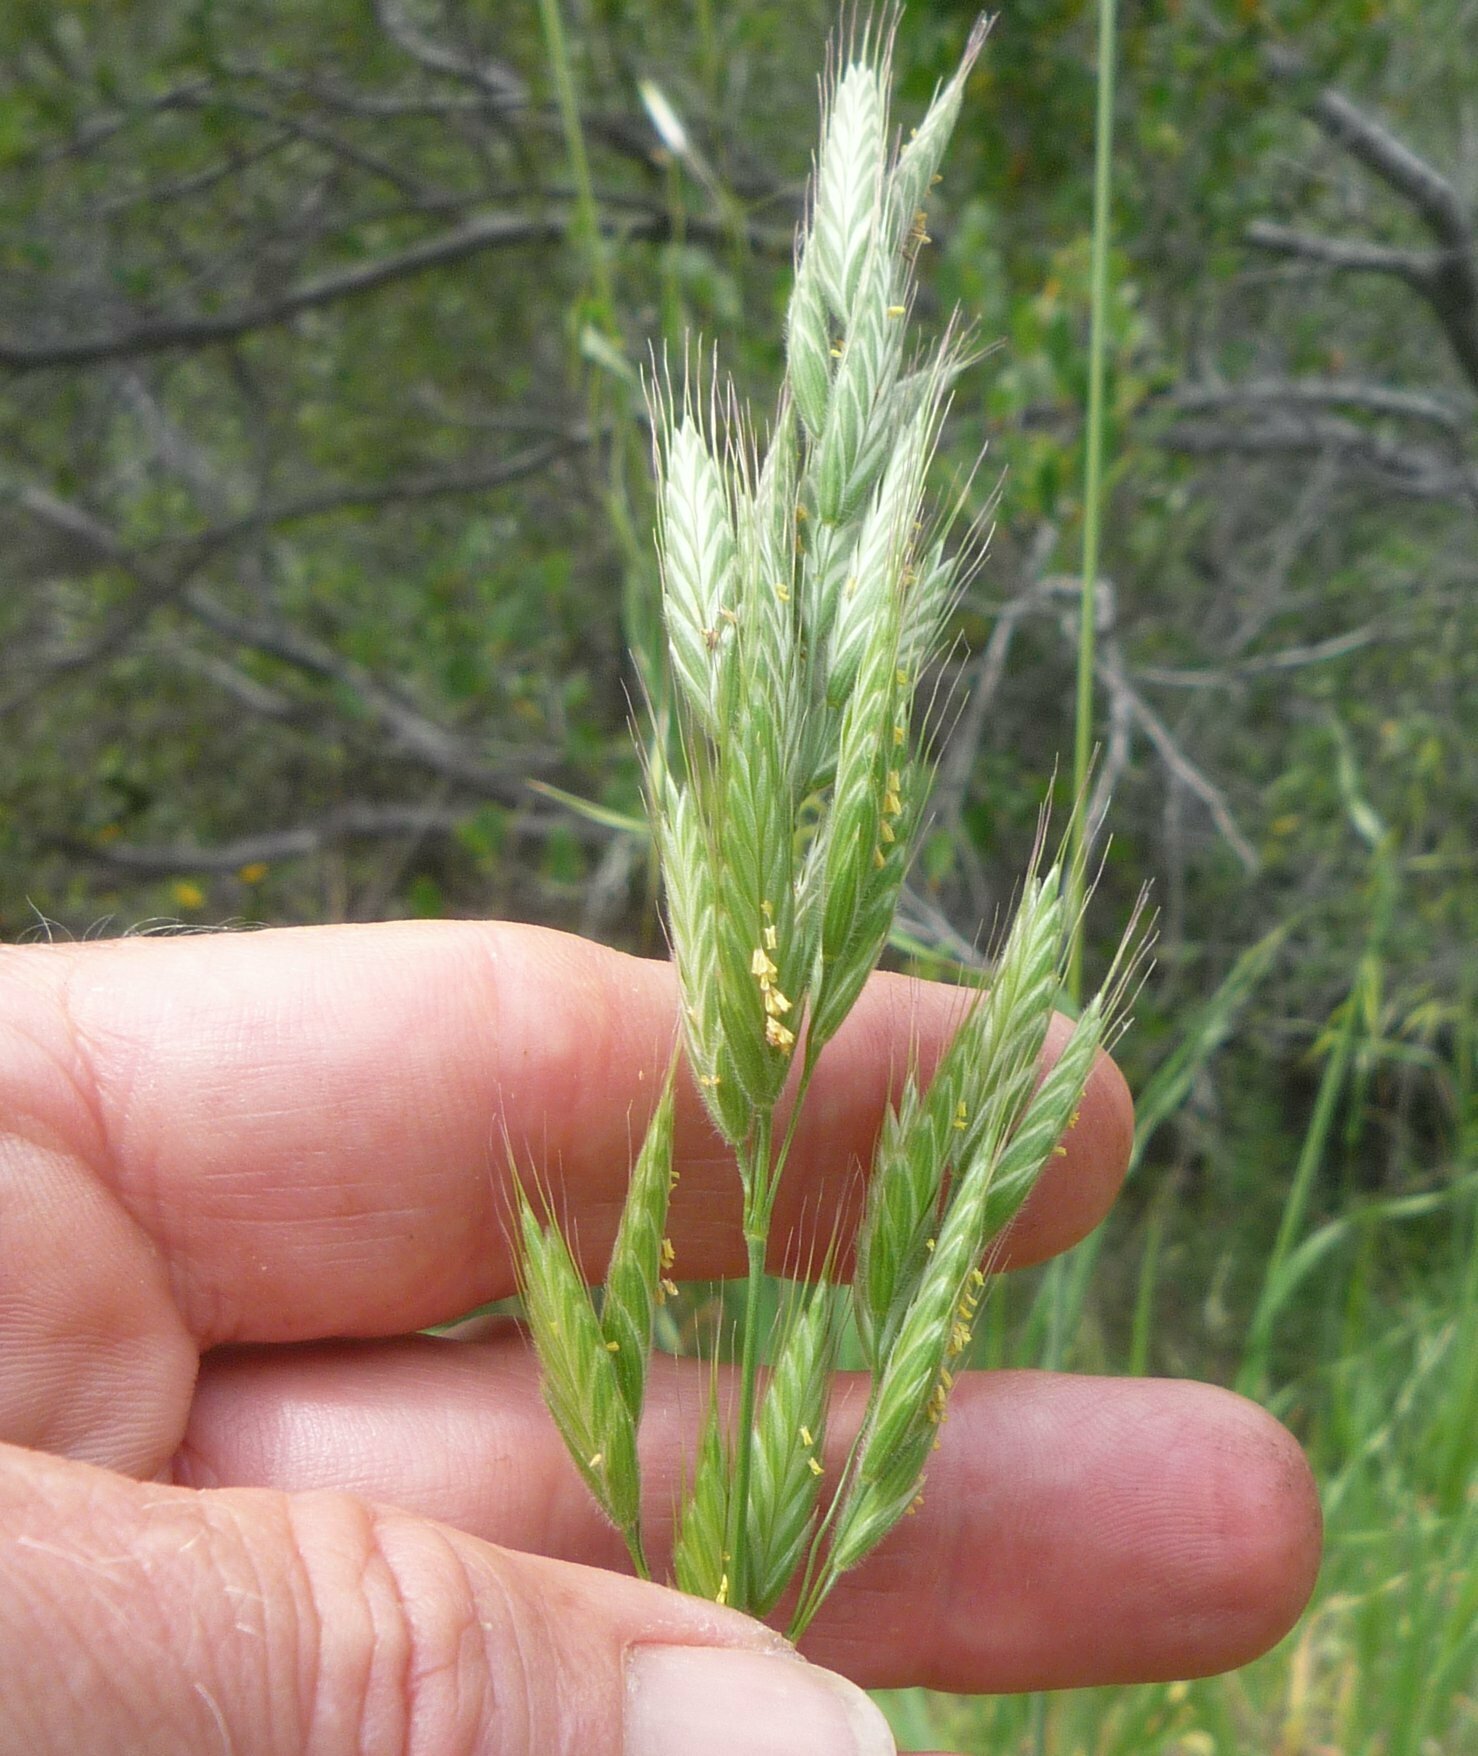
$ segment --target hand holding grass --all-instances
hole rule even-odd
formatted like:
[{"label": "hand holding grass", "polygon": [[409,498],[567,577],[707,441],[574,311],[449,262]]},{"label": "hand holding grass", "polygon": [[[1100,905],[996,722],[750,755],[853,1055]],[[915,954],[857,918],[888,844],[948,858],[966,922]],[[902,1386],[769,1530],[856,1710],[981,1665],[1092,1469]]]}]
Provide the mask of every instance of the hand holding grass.
[{"label": "hand holding grass", "polygon": [[[506,1131],[557,1185],[592,1267],[605,1265],[624,1191],[626,1145],[651,1110],[678,1012],[672,970],[534,928],[427,923],[0,950],[0,1235],[5,1251],[0,1327],[0,1747],[116,1752],[149,1724],[153,1750],[335,1751],[327,1725],[364,1723],[390,1747],[669,1756],[649,1724],[623,1737],[626,1666],[660,1647],[648,1699],[720,1756],[738,1756],[766,1688],[800,1676],[743,1617],[603,1571],[625,1558],[545,1415],[525,1337],[506,1323],[454,1341],[414,1333],[513,1290],[500,1145]],[[1281,1635],[1304,1602],[1317,1554],[1317,1506],[1297,1445],[1252,1404],[1206,1386],[1003,1374],[959,1384],[922,1511],[837,1589],[810,1629],[807,1653],[864,1683],[988,1690],[1186,1676],[1243,1662]],[[774,1215],[776,1251],[850,1188],[914,1047],[928,1070],[958,1024],[959,994],[896,977],[871,983],[819,1071]],[[1103,1216],[1125,1167],[1130,1115],[1122,1082],[1099,1060],[1065,1156],[1051,1164],[1011,1235],[1011,1260],[1039,1259],[1071,1244]],[[677,1091],[671,1242],[693,1276],[743,1274],[737,1188],[696,1090]],[[658,1360],[646,1386],[643,1440],[656,1568],[680,1458],[693,1449],[706,1372],[697,1362]],[[828,1465],[844,1454],[867,1394],[855,1378],[834,1388]],[[715,1704],[742,1691],[749,1712],[709,1730],[686,1687]],[[823,1731],[804,1744],[808,1756],[847,1749]]]}]

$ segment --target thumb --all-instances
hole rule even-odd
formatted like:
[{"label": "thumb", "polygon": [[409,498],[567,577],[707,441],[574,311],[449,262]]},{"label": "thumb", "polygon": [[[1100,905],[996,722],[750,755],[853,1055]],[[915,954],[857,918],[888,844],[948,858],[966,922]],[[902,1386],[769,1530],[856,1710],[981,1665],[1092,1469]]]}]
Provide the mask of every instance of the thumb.
[{"label": "thumb", "polygon": [[616,1575],[496,1548],[454,1530],[343,1494],[231,1490],[198,1492],[130,1481],[87,1466],[0,1445],[0,1752],[143,1753],[154,1756],[227,1750],[246,1756],[362,1756],[366,1752],[432,1756],[677,1756],[693,1749],[728,1756],[892,1756],[894,1745],[879,1711],[853,1684],[801,1661],[780,1637],[737,1613]]}]

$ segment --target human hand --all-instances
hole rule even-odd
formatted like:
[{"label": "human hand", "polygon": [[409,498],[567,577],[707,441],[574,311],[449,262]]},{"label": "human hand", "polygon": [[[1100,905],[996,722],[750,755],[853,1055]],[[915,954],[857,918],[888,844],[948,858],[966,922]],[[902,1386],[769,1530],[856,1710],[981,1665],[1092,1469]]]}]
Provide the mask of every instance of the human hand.
[{"label": "human hand", "polygon": [[[512,1324],[449,1341],[414,1333],[511,1291],[504,1138],[560,1187],[588,1264],[600,1270],[619,1215],[626,1163],[666,1064],[677,998],[670,971],[535,928],[437,923],[0,950],[0,1442],[0,1751],[487,1751],[509,1756],[868,1752],[890,1748],[873,1709],[743,1616],[605,1571],[622,1562],[541,1405],[533,1362]],[[863,1683],[1005,1690],[1196,1674],[1242,1663],[1283,1633],[1305,1601],[1318,1557],[1318,1510],[1307,1468],[1289,1435],[1255,1407],[1209,1386],[999,1373],[961,1383],[920,1511],[836,1591],[805,1643],[808,1656]],[[855,1173],[912,1043],[931,1061],[959,1016],[951,990],[878,977],[827,1056],[802,1123],[774,1232],[781,1238],[856,1196]],[[1131,1132],[1128,1095],[1102,1062],[1068,1141],[1012,1233],[1014,1261],[1050,1256],[1097,1224],[1123,1175]],[[679,1109],[680,1180],[669,1223],[685,1278],[743,1272],[734,1173],[689,1090]],[[698,1364],[656,1361],[642,1441],[654,1529],[673,1499],[701,1401]],[[840,1451],[862,1404],[841,1385],[830,1440]]]}]

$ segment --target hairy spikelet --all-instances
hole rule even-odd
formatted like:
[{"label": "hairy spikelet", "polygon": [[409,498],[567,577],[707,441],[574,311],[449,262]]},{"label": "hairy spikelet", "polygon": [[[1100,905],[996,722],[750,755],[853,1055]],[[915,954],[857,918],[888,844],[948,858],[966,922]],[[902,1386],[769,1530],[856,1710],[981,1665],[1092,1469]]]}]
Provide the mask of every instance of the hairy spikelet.
[{"label": "hairy spikelet", "polygon": [[670,430],[663,463],[660,538],[666,624],[673,673],[688,704],[705,725],[716,731],[724,694],[725,669],[734,645],[733,618],[738,596],[737,548],[725,481],[696,421],[685,413]]},{"label": "hairy spikelet", "polygon": [[934,1248],[941,1198],[949,1183],[957,1196],[966,1177],[989,1178],[999,1146],[1027,1100],[1055,994],[1063,922],[1056,872],[1041,881],[1029,879],[989,991],[970,1008],[922,1098],[911,1079],[882,1132],[857,1245],[853,1296],[858,1332],[867,1358],[874,1363],[889,1352]]},{"label": "hairy spikelet", "polygon": [[730,1558],[725,1549],[732,1464],[716,1393],[711,1389],[700,1442],[695,1473],[681,1507],[673,1556],[674,1575],[679,1588],[691,1595],[723,1603],[730,1601]]},{"label": "hairy spikelet", "polygon": [[520,1268],[527,1319],[540,1362],[545,1399],[570,1454],[591,1493],[612,1523],[633,1541],[639,1529],[640,1488],[634,1422],[591,1300],[557,1225],[541,1225],[529,1201],[519,1189]]},{"label": "hairy spikelet", "polygon": [[829,1380],[836,1348],[832,1292],[824,1281],[811,1289],[785,1329],[757,1420],[748,1513],[750,1609],[764,1615],[778,1602],[803,1556],[811,1532],[824,1475],[821,1458],[826,1428]]},{"label": "hairy spikelet", "polygon": [[1058,1143],[1073,1124],[1103,1035],[1104,1001],[1098,995],[1085,1008],[1059,1058],[1033,1097],[995,1166],[985,1203],[984,1242],[987,1248],[1015,1216],[1054,1152],[1064,1150]]},{"label": "hairy spikelet", "polygon": [[837,85],[825,121],[816,188],[813,226],[805,254],[813,257],[821,288],[833,318],[843,331],[850,327],[864,263],[879,229],[887,139],[887,107],[883,68],[874,61],[860,60],[847,67]]},{"label": "hairy spikelet", "polygon": [[606,1275],[600,1321],[606,1348],[614,1363],[617,1383],[634,1425],[640,1422],[651,1347],[654,1309],[664,1296],[663,1284],[671,1265],[671,1247],[665,1243],[666,1215],[672,1179],[674,1100],[673,1073],[671,1069],[631,1172],[626,1199]]},{"label": "hairy spikelet", "polygon": [[819,269],[813,261],[803,258],[799,266],[788,310],[786,332],[788,381],[800,415],[812,438],[819,437],[824,428],[830,396],[833,357],[830,327]]},{"label": "hairy spikelet", "polygon": [[752,1118],[724,1032],[718,977],[717,912],[711,850],[694,791],[666,778],[659,808],[654,814],[666,885],[669,930],[682,991],[684,1039],[692,1072],[717,1127],[732,1144],[742,1141]]}]

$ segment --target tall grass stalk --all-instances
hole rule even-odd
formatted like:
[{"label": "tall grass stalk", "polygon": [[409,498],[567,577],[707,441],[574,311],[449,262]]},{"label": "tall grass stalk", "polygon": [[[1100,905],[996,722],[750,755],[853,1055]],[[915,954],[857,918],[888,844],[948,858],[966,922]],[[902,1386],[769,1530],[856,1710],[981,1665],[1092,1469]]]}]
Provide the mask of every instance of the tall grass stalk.
[{"label": "tall grass stalk", "polygon": [[[813,1075],[880,958],[925,816],[932,774],[929,676],[958,597],[981,559],[985,532],[956,526],[962,495],[933,506],[927,478],[956,379],[972,358],[955,320],[930,348],[909,343],[916,263],[928,244],[928,203],[987,25],[977,22],[957,70],[903,141],[889,120],[893,14],[853,21],[834,45],[824,92],[822,133],[786,324],[787,373],[774,417],[763,431],[700,349],[650,383],[672,739],[661,725],[649,753],[648,801],[682,1003],[682,1050],[740,1184],[747,1269],[734,1426],[710,1409],[678,1522],[676,1583],[760,1614],[792,1588],[791,1634],[798,1639],[838,1580],[876,1547],[917,1499],[986,1283],[980,1262],[1015,1215],[1076,1115],[1098,1046],[1114,1040],[1137,951],[1119,956],[1045,1079],[1036,1070],[1078,927],[1084,889],[1078,855],[1034,857],[986,993],[975,996],[927,1086],[910,1070],[881,1128],[857,1241],[851,1315],[871,1380],[862,1427],[844,1461],[822,1454],[836,1307],[826,1268],[767,1339],[772,1213]],[[556,1221],[523,1200],[520,1217],[533,1337],[544,1366],[546,1398],[588,1487],[646,1568],[635,1443],[646,1358],[671,1263],[663,1237],[674,1147],[666,1099],[639,1151],[614,1260],[599,1297],[578,1283]]]},{"label": "tall grass stalk", "polygon": [[[1091,293],[1083,514],[1083,538],[1075,698],[1073,796],[1077,804],[1071,827],[1074,884],[1081,885],[1087,866],[1087,841],[1094,827],[1087,820],[1088,779],[1093,745],[1095,640],[1103,468],[1105,367],[1112,205],[1114,93],[1117,41],[1115,0],[1098,0],[1093,224],[1091,254]],[[1042,1363],[1050,1370],[1060,1366],[1068,1337],[1068,1264],[1058,1259],[1048,1271],[1043,1289],[1048,1328]],[[1074,1005],[1082,999],[1084,916],[1080,890],[1069,893],[1073,925],[1066,972],[1066,990]],[[1043,1749],[1044,1704],[1036,1704],[1036,1748]]]},{"label": "tall grass stalk", "polygon": [[[1098,0],[1098,22],[1090,313],[1083,516],[1083,541],[1075,697],[1073,798],[1086,801],[1094,731],[1094,677],[1097,591],[1103,487],[1104,416],[1110,253],[1112,230],[1112,186],[1116,32],[1116,0]],[[1081,998],[1083,957],[1081,909],[1075,909],[1076,922],[1068,968],[1068,992],[1075,1003]],[[1080,808],[1073,821],[1073,870],[1086,871],[1085,842],[1094,827]]]}]

